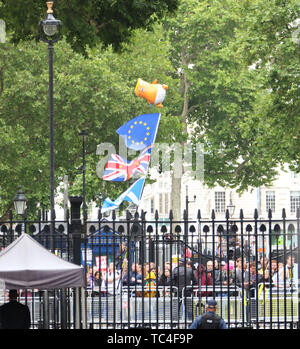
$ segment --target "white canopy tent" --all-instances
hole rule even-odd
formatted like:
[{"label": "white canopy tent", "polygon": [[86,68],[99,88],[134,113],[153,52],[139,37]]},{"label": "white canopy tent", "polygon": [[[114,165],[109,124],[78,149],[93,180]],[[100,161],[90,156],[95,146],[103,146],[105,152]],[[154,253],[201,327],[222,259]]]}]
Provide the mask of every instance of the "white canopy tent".
[{"label": "white canopy tent", "polygon": [[85,281],[84,268],[64,260],[50,252],[39,243],[27,234],[23,233],[22,235],[0,252],[0,277],[5,283],[6,289],[23,289],[28,288],[45,290],[46,289],[77,287],[85,287]]}]

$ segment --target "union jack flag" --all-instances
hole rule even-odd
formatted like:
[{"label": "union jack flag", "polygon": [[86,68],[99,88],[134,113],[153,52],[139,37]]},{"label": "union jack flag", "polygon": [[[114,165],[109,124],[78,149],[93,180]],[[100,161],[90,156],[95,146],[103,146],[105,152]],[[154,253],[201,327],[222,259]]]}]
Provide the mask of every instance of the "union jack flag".
[{"label": "union jack flag", "polygon": [[153,144],[151,144],[143,150],[139,156],[131,161],[123,159],[120,155],[116,154],[112,154],[106,165],[104,173],[102,179],[108,181],[116,181],[121,182],[129,180],[131,177],[137,173],[144,175],[147,173],[148,168]]}]

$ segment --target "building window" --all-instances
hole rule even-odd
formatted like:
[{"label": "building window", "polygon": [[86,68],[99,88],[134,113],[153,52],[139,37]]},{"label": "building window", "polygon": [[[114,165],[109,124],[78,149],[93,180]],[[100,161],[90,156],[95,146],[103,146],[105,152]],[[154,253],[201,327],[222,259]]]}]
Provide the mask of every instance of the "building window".
[{"label": "building window", "polygon": [[275,191],[266,191],[266,210],[268,213],[270,209],[273,212],[275,212]]},{"label": "building window", "polygon": [[215,192],[215,209],[216,213],[224,213],[225,211],[225,192]]},{"label": "building window", "polygon": [[165,214],[168,214],[169,212],[169,194],[167,193],[164,194],[165,198],[165,203],[164,201],[165,207]]},{"label": "building window", "polygon": [[299,209],[300,207],[300,191],[291,191],[290,194],[290,205],[291,213],[295,213],[298,207]]},{"label": "building window", "polygon": [[159,202],[159,214],[168,214],[169,212],[169,193],[159,193],[159,198],[158,196]]},{"label": "building window", "polygon": [[300,179],[300,172],[298,173],[297,173],[293,171],[291,171],[291,178],[294,179]]},{"label": "building window", "polygon": [[159,195],[159,213],[162,214],[163,212],[163,195],[161,192]]},{"label": "building window", "polygon": [[154,208],[154,198],[151,198],[150,203],[150,210],[151,214],[153,214],[155,209]]}]

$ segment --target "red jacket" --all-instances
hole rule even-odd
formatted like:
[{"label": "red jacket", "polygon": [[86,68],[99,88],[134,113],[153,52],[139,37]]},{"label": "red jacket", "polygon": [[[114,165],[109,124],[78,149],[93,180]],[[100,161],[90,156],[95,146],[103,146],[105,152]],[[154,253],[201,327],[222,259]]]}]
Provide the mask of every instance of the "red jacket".
[{"label": "red jacket", "polygon": [[[204,266],[201,263],[200,269],[201,267],[201,271],[196,274],[197,279],[198,283],[198,285],[203,287],[206,286],[211,286],[212,284],[212,282],[211,273],[206,273],[205,270]],[[201,294],[201,296],[210,296],[211,294],[211,292],[202,291]]]}]

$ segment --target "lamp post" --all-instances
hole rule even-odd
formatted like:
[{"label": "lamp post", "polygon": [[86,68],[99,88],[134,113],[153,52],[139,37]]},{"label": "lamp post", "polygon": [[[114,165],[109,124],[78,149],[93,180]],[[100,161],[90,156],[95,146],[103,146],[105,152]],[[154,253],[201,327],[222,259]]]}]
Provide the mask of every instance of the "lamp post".
[{"label": "lamp post", "polygon": [[[22,215],[24,220],[24,231],[26,234],[26,222],[25,224],[26,216],[26,207],[27,199],[23,192],[21,188],[21,186],[20,185],[17,193],[14,199],[14,205],[17,215]],[[16,231],[21,234],[22,230],[22,225],[18,224],[16,228]]]},{"label": "lamp post", "polygon": [[230,201],[228,206],[227,204],[227,208],[229,213],[230,220],[233,216],[235,211],[235,205],[233,205],[232,199],[232,195],[230,192]]},{"label": "lamp post", "polygon": [[186,185],[186,216],[188,221],[189,217],[189,204],[191,203],[195,203],[196,201],[196,195],[194,195],[193,200],[189,200],[188,195],[188,185]]},{"label": "lamp post", "polygon": [[88,134],[86,131],[87,130],[82,130],[79,134],[79,136],[82,136],[82,162],[83,160],[82,167],[82,173],[83,177],[82,184],[82,190],[83,208],[83,215],[84,221],[85,223],[87,219],[86,200],[86,189],[85,180],[86,168],[85,151],[86,153],[85,146],[85,141]]},{"label": "lamp post", "polygon": [[[227,205],[227,209],[229,214],[230,221],[229,223],[230,225],[229,230],[230,230],[227,234],[228,242],[227,240],[228,251],[229,249],[230,241],[234,240],[233,241],[235,247],[235,238],[236,230],[233,228],[236,226],[233,226],[232,218],[234,214],[235,208],[235,206],[232,201],[232,194],[230,191],[230,198],[229,205]],[[233,239],[230,239],[230,235],[231,237]]]},{"label": "lamp post", "polygon": [[23,192],[21,188],[21,186],[20,185],[17,193],[14,199],[14,205],[17,215],[24,215],[26,208],[27,199]]},{"label": "lamp post", "polygon": [[54,208],[54,138],[53,115],[53,44],[61,39],[61,35],[60,31],[61,25],[61,21],[54,18],[52,9],[53,1],[46,2],[48,7],[47,14],[47,19],[40,22],[40,29],[41,33],[40,40],[48,44],[49,60],[49,114],[50,144],[50,213],[51,217],[50,232],[51,237],[50,241],[53,241],[55,213]]},{"label": "lamp post", "polygon": [[232,223],[233,225],[232,218],[233,217],[235,210],[235,206],[232,201],[232,194],[230,191],[230,198],[229,205],[227,205],[227,209],[229,214],[230,222],[229,221],[230,227],[230,232],[232,229]]},{"label": "lamp post", "polygon": [[186,185],[186,206],[185,210],[186,216],[184,218],[185,230],[184,234],[184,238],[185,248],[187,248],[188,244],[188,230],[189,212],[189,204],[191,203],[195,203],[196,201],[196,195],[194,195],[193,200],[189,200],[188,193],[188,185]]}]

